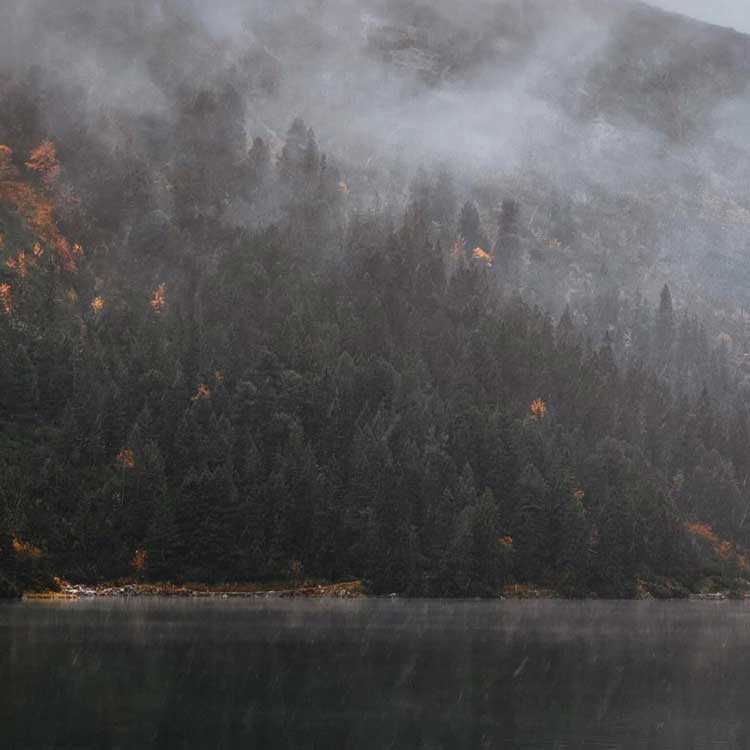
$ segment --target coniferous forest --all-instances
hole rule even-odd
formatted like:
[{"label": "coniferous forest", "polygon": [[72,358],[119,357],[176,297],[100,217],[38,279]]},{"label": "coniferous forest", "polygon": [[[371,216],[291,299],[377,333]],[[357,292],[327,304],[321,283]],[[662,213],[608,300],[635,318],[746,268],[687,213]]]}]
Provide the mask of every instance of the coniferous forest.
[{"label": "coniferous forest", "polygon": [[[656,293],[645,293],[619,275],[617,258],[596,251],[611,242],[600,231],[591,246],[590,217],[556,189],[532,194],[505,181],[493,192],[441,160],[375,177],[350,157],[337,158],[336,136],[291,112],[278,139],[248,125],[248,103],[233,73],[188,82],[153,64],[173,111],[163,120],[132,114],[75,120],[87,94],[30,65],[2,70],[0,91],[0,589],[9,594],[26,585],[50,585],[49,576],[84,582],[124,579],[212,582],[361,579],[371,593],[458,597],[499,595],[508,584],[535,584],[571,596],[685,595],[712,587],[740,589],[750,574],[744,550],[749,547],[750,395],[736,343],[705,304],[693,307],[684,279],[660,278]],[[644,226],[647,220],[626,210],[611,221]],[[569,293],[571,274],[586,281]]]}]

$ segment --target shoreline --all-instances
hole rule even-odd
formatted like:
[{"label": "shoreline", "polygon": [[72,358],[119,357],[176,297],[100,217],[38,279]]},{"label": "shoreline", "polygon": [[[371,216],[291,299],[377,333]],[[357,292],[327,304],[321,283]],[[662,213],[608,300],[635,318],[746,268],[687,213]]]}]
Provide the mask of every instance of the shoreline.
[{"label": "shoreline", "polygon": [[[238,599],[281,598],[325,598],[348,599],[373,598],[414,598],[395,593],[378,595],[368,592],[361,579],[336,583],[307,581],[291,587],[288,582],[276,582],[272,584],[245,583],[219,584],[190,583],[176,584],[169,582],[148,583],[125,581],[88,585],[59,581],[60,591],[25,592],[22,600],[75,600],[101,598],[140,598],[144,597]],[[608,600],[603,597],[592,596],[574,597],[565,595],[550,588],[525,584],[512,584],[504,587],[502,593],[495,597],[485,597],[489,600],[572,600],[589,601]],[[750,593],[721,590],[689,594],[673,592],[669,595],[655,595],[645,587],[640,587],[637,596],[622,601],[667,600],[716,601],[745,600],[750,598]],[[470,598],[480,600],[479,596]]]},{"label": "shoreline", "polygon": [[152,583],[116,582],[91,585],[77,584],[61,581],[59,591],[24,593],[22,598],[26,600],[72,600],[98,598],[136,597],[214,598],[230,599],[235,598],[361,598],[370,596],[365,590],[361,581],[354,581],[331,583],[315,583],[305,582],[299,586],[285,587],[247,583],[241,584],[200,584],[196,583],[176,584],[169,582]]}]

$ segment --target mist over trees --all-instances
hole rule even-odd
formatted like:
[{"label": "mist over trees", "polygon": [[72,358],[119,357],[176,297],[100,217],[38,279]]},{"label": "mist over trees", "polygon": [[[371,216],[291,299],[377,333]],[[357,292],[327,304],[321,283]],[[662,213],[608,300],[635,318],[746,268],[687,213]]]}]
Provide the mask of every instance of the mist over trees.
[{"label": "mist over trees", "polygon": [[[490,146],[484,175],[434,142],[422,166],[392,152],[356,151],[345,125],[301,97],[295,110],[286,98],[298,91],[284,54],[293,31],[311,43],[309,56],[318,61],[321,28],[306,11],[256,7],[246,59],[235,57],[237,38],[221,61],[222,13],[210,18],[182,3],[85,6],[66,0],[58,11],[69,40],[45,30],[46,45],[27,66],[0,54],[0,550],[0,581],[32,576],[44,556],[54,573],[83,581],[124,577],[214,581],[363,578],[373,592],[431,596],[493,596],[507,583],[537,583],[574,595],[628,596],[647,586],[659,594],[695,591],[707,577],[732,587],[745,577],[750,464],[745,322],[728,286],[709,299],[689,263],[662,263],[655,252],[677,223],[647,192],[627,195],[627,174],[619,187],[570,171],[570,190],[535,160],[491,178],[499,151]],[[407,67],[410,86],[440,91],[435,61],[455,55],[446,92],[473,69],[469,32],[454,28],[451,13],[415,7],[407,25],[402,10],[382,3],[377,23],[367,19],[365,51],[382,71]],[[539,4],[501,3],[504,15],[476,5],[522,46],[492,57],[501,70],[511,71],[546,26]],[[689,121],[658,93],[642,121],[661,132],[671,158],[693,142],[709,153],[700,111]],[[135,51],[139,62],[116,91],[48,66],[78,43],[102,73]],[[624,11],[570,1],[582,18],[614,18],[620,31],[665,18],[637,6]],[[28,1],[12,17],[20,39],[52,5]],[[742,220],[741,195],[719,204],[706,193],[707,206],[729,217],[728,237]],[[610,78],[611,47],[585,79]],[[726,93],[738,73],[737,59],[721,59]],[[683,68],[684,86],[700,88],[702,105],[716,97]],[[623,106],[614,98],[596,103],[596,117]],[[344,28],[362,19],[363,5],[341,17]],[[341,4],[320,4],[323,22]],[[717,228],[695,209],[708,236]]]}]

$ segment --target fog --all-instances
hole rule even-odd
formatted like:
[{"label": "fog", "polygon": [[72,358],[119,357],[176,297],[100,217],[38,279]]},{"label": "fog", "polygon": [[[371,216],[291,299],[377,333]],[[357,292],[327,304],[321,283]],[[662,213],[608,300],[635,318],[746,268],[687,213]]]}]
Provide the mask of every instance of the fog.
[{"label": "fog", "polygon": [[[616,216],[604,233],[616,238],[606,252],[621,255],[626,244],[648,259],[633,284],[657,284],[665,271],[714,300],[744,301],[743,283],[733,272],[703,288],[701,265],[709,246],[730,262],[744,246],[744,196],[739,194],[749,157],[738,124],[748,111],[744,77],[750,67],[750,46],[744,38],[622,0],[523,1],[419,4],[368,0],[309,0],[293,3],[179,0],[123,5],[109,0],[95,2],[26,0],[15,4],[0,32],[0,67],[47,80],[46,112],[50,134],[59,138],[81,126],[109,145],[138,142],[145,129],[175,124],[184,91],[231,87],[241,96],[246,144],[259,134],[278,152],[291,119],[299,115],[315,129],[321,148],[337,160],[358,199],[365,205],[377,193],[403,200],[410,177],[419,165],[448,164],[467,194],[482,189],[485,215],[491,223],[497,202],[511,190],[523,197],[529,214],[552,192],[564,192],[584,215],[625,202],[633,222],[621,227]],[[67,91],[75,91],[84,108],[72,111]],[[581,218],[589,236],[602,234],[601,227]],[[672,4],[670,9],[692,12],[691,3]],[[728,21],[717,6],[710,21]]]}]

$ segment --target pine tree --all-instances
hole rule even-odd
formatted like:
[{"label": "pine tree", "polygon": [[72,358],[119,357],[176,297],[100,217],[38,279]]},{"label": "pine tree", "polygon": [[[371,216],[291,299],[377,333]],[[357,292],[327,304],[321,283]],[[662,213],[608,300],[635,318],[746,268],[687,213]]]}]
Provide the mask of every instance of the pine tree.
[{"label": "pine tree", "polygon": [[310,144],[310,135],[304,121],[299,117],[294,120],[287,133],[286,140],[278,159],[277,168],[281,179],[288,184],[293,184],[300,179],[304,169],[306,155]]},{"label": "pine tree", "polygon": [[674,313],[671,293],[667,284],[664,284],[660,296],[660,302],[657,314],[656,323],[656,334],[655,339],[656,349],[655,353],[657,361],[664,362],[669,355],[674,340],[675,332]]},{"label": "pine tree", "polygon": [[486,250],[489,244],[485,234],[482,229],[479,213],[475,204],[471,201],[467,201],[462,208],[459,220],[459,234],[463,242],[467,260],[471,258],[474,249],[479,248]]},{"label": "pine tree", "polygon": [[448,229],[453,226],[457,215],[457,202],[456,191],[453,177],[447,166],[443,165],[439,169],[436,176],[431,201],[431,212],[432,216],[442,229]]},{"label": "pine tree", "polygon": [[520,254],[521,250],[519,231],[519,215],[520,211],[518,203],[512,199],[505,199],[502,204],[498,225],[498,233],[494,251],[494,264],[495,270],[502,284],[511,288],[518,285],[521,262]]},{"label": "pine tree", "polygon": [[250,186],[251,193],[260,189],[265,185],[271,172],[271,157],[270,148],[262,138],[256,137],[248,154],[248,163]]}]

